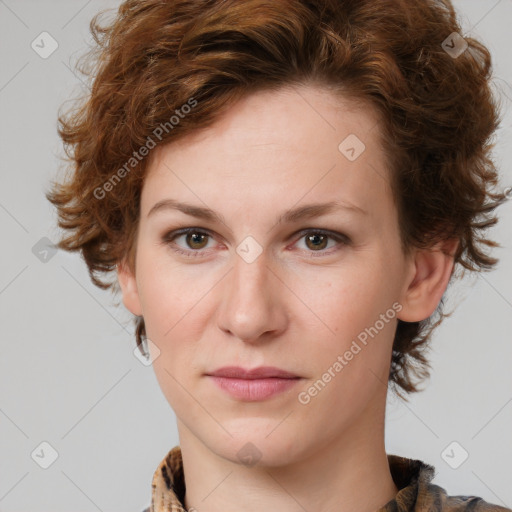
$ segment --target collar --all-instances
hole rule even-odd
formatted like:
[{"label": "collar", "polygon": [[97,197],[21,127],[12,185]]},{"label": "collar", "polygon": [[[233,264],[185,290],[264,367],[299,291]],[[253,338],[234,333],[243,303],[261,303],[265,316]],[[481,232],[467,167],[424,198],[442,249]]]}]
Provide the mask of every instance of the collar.
[{"label": "collar", "polygon": [[[495,505],[489,505],[480,498],[472,496],[447,496],[446,491],[440,487],[431,483],[435,473],[434,467],[420,460],[407,458],[392,454],[387,454],[388,460],[392,477],[398,489],[396,496],[377,512],[418,512],[422,511],[435,512],[458,512],[467,508],[473,511],[500,512],[512,512],[511,510]],[[159,465],[154,474],[152,484],[152,499],[150,507],[143,512],[187,512],[184,505],[185,487],[182,458],[180,446],[175,446],[168,453]]]}]

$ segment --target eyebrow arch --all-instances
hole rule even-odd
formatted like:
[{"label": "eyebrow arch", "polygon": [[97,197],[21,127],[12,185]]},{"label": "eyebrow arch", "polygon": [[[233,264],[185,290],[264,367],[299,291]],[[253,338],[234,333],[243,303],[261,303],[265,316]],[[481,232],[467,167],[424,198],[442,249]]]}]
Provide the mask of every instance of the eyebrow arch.
[{"label": "eyebrow arch", "polygon": [[[292,209],[280,215],[276,223],[283,223],[281,222],[291,223],[306,219],[309,219],[330,213],[341,209],[352,211],[355,213],[366,215],[366,211],[355,205],[343,202],[331,201],[332,202],[311,204]],[[156,203],[147,214],[147,218],[159,211],[170,210],[177,210],[183,213],[206,221],[215,222],[215,221],[226,224],[224,217],[209,208],[197,206],[181,202],[171,199],[165,199]]]}]

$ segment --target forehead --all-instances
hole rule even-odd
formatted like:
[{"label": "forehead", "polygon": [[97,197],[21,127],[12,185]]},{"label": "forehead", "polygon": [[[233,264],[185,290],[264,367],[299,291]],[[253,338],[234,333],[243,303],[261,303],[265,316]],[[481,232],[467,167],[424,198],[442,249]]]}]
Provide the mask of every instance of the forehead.
[{"label": "forehead", "polygon": [[315,86],[293,86],[274,91],[261,91],[247,96],[235,104],[211,126],[155,149],[145,180],[142,197],[141,214],[145,215],[154,203],[169,196],[194,201],[213,202],[226,208],[230,204],[266,205],[272,207],[305,200],[353,199],[368,205],[391,194],[380,139],[380,128],[377,114],[371,107],[334,94],[327,89]]}]

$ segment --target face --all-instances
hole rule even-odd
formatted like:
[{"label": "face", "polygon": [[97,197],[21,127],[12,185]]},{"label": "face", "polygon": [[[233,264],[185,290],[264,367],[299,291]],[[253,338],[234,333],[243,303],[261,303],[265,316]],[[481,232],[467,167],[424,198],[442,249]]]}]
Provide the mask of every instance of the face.
[{"label": "face", "polygon": [[[345,438],[348,432],[368,432],[383,411],[393,338],[398,318],[427,313],[411,309],[407,294],[418,267],[401,253],[397,214],[379,140],[379,125],[374,113],[317,86],[254,93],[237,104],[212,127],[155,150],[142,191],[135,275],[123,269],[119,276],[125,306],[134,314],[143,315],[152,353],[154,370],[164,395],[177,416],[180,435],[193,437],[221,456],[237,462],[239,449],[254,445],[263,461],[270,465],[296,461]],[[227,365],[249,369],[271,365],[299,378],[252,381],[214,378],[210,374]],[[437,298],[424,307],[434,309]]]}]

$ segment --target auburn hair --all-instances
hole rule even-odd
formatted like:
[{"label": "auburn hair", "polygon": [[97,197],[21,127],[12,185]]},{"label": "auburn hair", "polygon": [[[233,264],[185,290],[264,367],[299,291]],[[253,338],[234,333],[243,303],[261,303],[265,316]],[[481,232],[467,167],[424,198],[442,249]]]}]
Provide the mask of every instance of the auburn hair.
[{"label": "auburn hair", "polygon": [[[390,172],[404,253],[413,247],[427,248],[442,240],[459,239],[451,281],[457,269],[473,271],[491,270],[498,261],[484,249],[500,245],[485,237],[485,230],[498,222],[492,211],[507,198],[493,189],[499,180],[491,154],[491,137],[499,124],[499,103],[491,90],[491,57],[487,47],[473,38],[464,38],[450,0],[186,0],[127,0],[121,3],[114,18],[102,24],[101,18],[110,10],[98,12],[89,24],[95,42],[76,66],[91,86],[89,92],[76,100],[73,108],[58,116],[58,131],[65,148],[68,176],[62,183],[53,182],[45,197],[57,208],[59,226],[68,232],[56,245],[63,250],[81,252],[94,285],[119,291],[117,280],[106,279],[125,258],[134,272],[141,191],[150,158],[141,156],[143,147],[171,142],[211,124],[237,101],[252,92],[291,85],[312,84],[326,87],[343,98],[352,98],[377,110],[381,121],[382,142]],[[430,365],[425,355],[433,329],[445,318],[444,295],[432,316],[418,323],[398,320],[388,381],[398,395],[419,391],[417,383],[429,375]],[[141,352],[145,338],[144,318],[135,316],[135,338]]]}]

